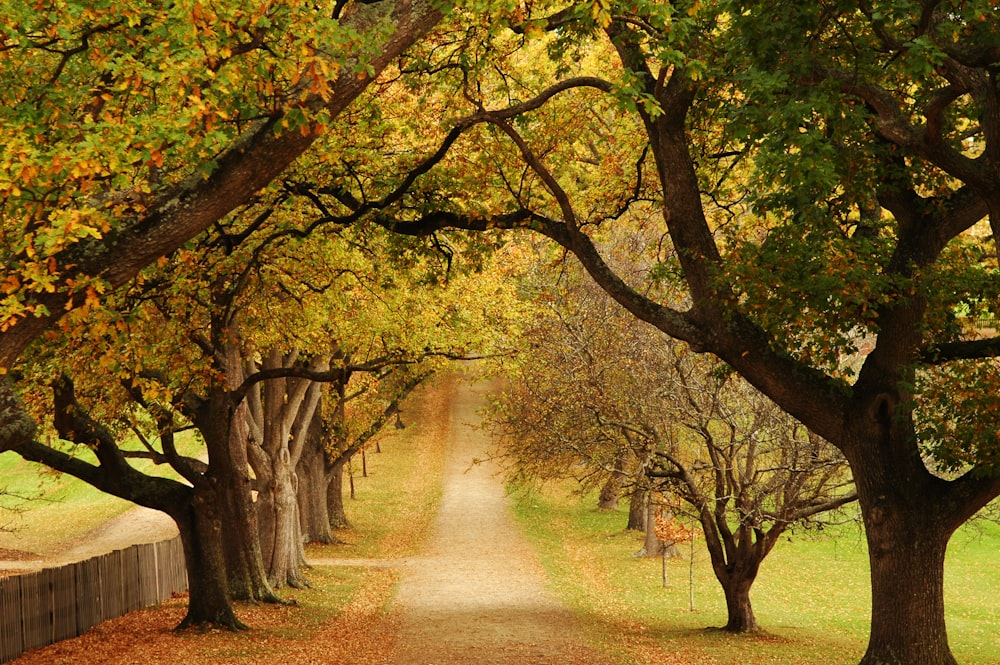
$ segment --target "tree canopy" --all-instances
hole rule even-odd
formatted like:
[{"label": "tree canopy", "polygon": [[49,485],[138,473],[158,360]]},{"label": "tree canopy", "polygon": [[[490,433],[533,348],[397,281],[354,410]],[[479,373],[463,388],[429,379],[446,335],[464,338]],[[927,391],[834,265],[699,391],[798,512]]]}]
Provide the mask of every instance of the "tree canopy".
[{"label": "tree canopy", "polygon": [[192,1],[157,5],[111,2],[58,4],[43,8],[21,4],[5,14],[0,34],[0,72],[5,80],[0,127],[5,148],[1,179],[5,274],[0,357],[5,367],[64,310],[125,283],[145,267],[248,201],[309,147],[328,125],[401,53],[433,28],[443,13],[428,2],[382,2],[377,5],[300,2],[254,5]]},{"label": "tree canopy", "polygon": [[[991,324],[997,299],[995,225],[998,163],[997,10],[983,2],[823,3],[788,6],[694,1],[690,3],[533,7],[529,17],[510,16],[511,33],[493,38],[490,49],[505,44],[503,73],[458,62],[441,70],[460,77],[467,110],[441,139],[443,170],[474,164],[475,197],[446,201],[436,212],[416,205],[382,217],[396,231],[421,235],[445,226],[525,228],[544,234],[576,255],[595,281],[632,313],[698,350],[714,353],[796,418],[841,449],[853,468],[871,554],[873,597],[872,635],[865,663],[952,663],[944,627],[941,579],[944,549],[953,530],[1000,493],[1000,476],[994,468],[998,411],[991,407],[998,343]],[[648,278],[673,280],[686,290],[681,304],[661,301],[641,283],[617,273],[591,230],[650,203],[661,212],[663,259]],[[977,394],[967,413],[953,420],[941,398],[963,383]],[[551,56],[548,66],[537,64],[541,51]]]},{"label": "tree canopy", "polygon": [[[950,533],[1000,493],[995,312],[998,299],[997,219],[1000,214],[1000,13],[990,0],[910,0],[776,4],[717,1],[463,4],[442,23],[442,8],[422,2],[329,5],[289,2],[257,7],[190,1],[153,8],[120,2],[19,9],[2,18],[0,131],[5,145],[0,171],[5,267],[0,363],[5,368],[65,311],[128,283],[143,268],[247,203],[310,147],[324,150],[316,168],[296,175],[285,191],[314,205],[313,218],[348,224],[364,218],[403,234],[441,237],[442,229],[524,229],[543,234],[579,258],[591,277],[629,312],[701,352],[713,353],[790,414],[839,448],[851,465],[866,526],[873,585],[872,634],[864,663],[952,664],[944,625],[942,567]],[[642,218],[656,229],[655,262],[641,275],[620,271],[593,230],[626,218]],[[13,447],[34,436],[12,395],[3,391],[3,448]],[[353,117],[343,112],[378,79],[380,88]],[[667,282],[684,291],[667,302],[649,285]],[[950,405],[964,397],[961,415]]]}]

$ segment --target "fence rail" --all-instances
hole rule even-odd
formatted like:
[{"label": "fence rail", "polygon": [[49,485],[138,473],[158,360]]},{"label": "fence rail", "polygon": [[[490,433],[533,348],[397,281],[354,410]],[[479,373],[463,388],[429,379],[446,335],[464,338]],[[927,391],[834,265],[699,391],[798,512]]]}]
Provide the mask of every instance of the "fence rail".
[{"label": "fence rail", "polygon": [[133,546],[66,566],[0,579],[0,663],[8,662],[28,650],[80,635],[96,624],[160,602],[188,589],[181,541],[178,537],[171,540]]}]

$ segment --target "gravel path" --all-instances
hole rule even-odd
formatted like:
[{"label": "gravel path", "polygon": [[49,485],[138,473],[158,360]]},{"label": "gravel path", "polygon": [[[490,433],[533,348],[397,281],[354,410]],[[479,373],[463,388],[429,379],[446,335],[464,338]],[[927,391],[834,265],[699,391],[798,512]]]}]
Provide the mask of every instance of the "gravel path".
[{"label": "gravel path", "polygon": [[536,555],[516,526],[508,510],[508,500],[494,464],[474,462],[488,456],[490,442],[487,434],[474,426],[480,422],[477,411],[483,404],[483,389],[461,386],[452,402],[449,449],[445,470],[442,503],[423,555],[410,559],[403,565],[395,606],[401,617],[395,665],[502,664],[570,664],[603,665],[609,662],[585,645],[573,615],[548,591],[544,574]]}]

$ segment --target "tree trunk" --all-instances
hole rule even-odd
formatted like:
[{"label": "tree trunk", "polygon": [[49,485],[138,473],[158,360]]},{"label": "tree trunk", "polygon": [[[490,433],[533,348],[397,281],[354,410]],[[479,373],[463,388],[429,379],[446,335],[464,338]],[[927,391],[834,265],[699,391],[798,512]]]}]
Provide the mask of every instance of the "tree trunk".
[{"label": "tree trunk", "polygon": [[956,661],[949,648],[945,623],[943,582],[945,553],[952,531],[935,518],[933,509],[912,493],[908,499],[899,490],[902,473],[897,474],[891,469],[878,469],[870,465],[858,467],[855,472],[868,543],[872,592],[872,607],[870,641],[861,665],[955,665]]},{"label": "tree trunk", "polygon": [[327,544],[338,544],[343,543],[332,533],[328,501],[328,490],[331,480],[329,467],[321,436],[314,439],[311,432],[309,439],[296,468],[296,473],[299,479],[298,503],[301,529],[304,541]]},{"label": "tree trunk", "polygon": [[733,529],[728,523],[717,521],[720,516],[714,510],[714,503],[705,502],[697,507],[702,528],[713,571],[724,592],[727,606],[727,623],[722,629],[734,633],[752,633],[760,630],[753,611],[750,596],[750,590],[759,572],[761,563],[773,547],[784,528],[775,524],[768,533],[742,523]]},{"label": "tree trunk", "polygon": [[345,456],[337,459],[332,465],[330,473],[330,479],[327,490],[327,504],[331,527],[336,529],[347,528],[351,526],[345,511],[343,496],[343,481],[344,469],[349,458]]},{"label": "tree trunk", "polygon": [[228,395],[222,386],[211,388],[205,412],[198,420],[197,424],[208,448],[212,479],[220,489],[216,509],[223,525],[222,542],[230,595],[237,600],[272,602],[282,602],[266,579],[258,538],[257,514],[253,504],[247,457],[247,432],[243,405],[233,411]]},{"label": "tree trunk", "polygon": [[648,496],[648,490],[635,487],[630,496],[630,505],[627,530],[645,531],[646,527],[646,519]]},{"label": "tree trunk", "polygon": [[222,530],[221,521],[211,506],[218,504],[214,490],[201,491],[196,490],[191,506],[170,512],[178,527],[183,547],[188,578],[189,598],[187,614],[177,628],[211,625],[240,630],[248,628],[235,615],[228,591],[225,557],[222,544]]},{"label": "tree trunk", "polygon": [[249,488],[249,477],[245,471],[241,473],[221,474],[224,478],[220,484],[228,488],[220,507],[224,515],[223,542],[227,571],[230,581],[230,593],[234,599],[240,600],[283,603],[266,577],[260,545],[258,518]]},{"label": "tree trunk", "polygon": [[[320,404],[321,384],[303,378],[287,377],[263,381],[259,389],[248,396],[253,424],[261,439],[249,457],[258,481],[257,504],[261,553],[269,582],[277,589],[287,585],[297,588],[306,587],[308,582],[300,570],[305,561],[298,504],[298,480],[295,471],[308,438],[308,432]],[[268,352],[261,363],[264,370],[278,370],[296,367],[320,372],[328,370],[328,361],[317,356],[307,362],[303,361],[298,350],[285,351],[276,347]]]},{"label": "tree trunk", "polygon": [[657,557],[663,555],[666,549],[666,544],[660,540],[656,533],[656,518],[659,512],[660,506],[656,505],[653,499],[653,492],[644,492],[646,504],[645,509],[646,513],[645,518],[645,537],[643,547],[632,556],[641,557]]},{"label": "tree trunk", "polygon": [[287,448],[283,448],[272,462],[271,476],[265,487],[261,488],[258,497],[258,509],[260,513],[260,545],[270,584],[276,589],[286,585],[296,588],[307,587],[308,583],[300,569],[301,532],[297,507],[297,479],[291,467]]},{"label": "tree trunk", "polygon": [[[943,584],[945,551],[952,533],[979,504],[963,505],[961,500],[944,501],[947,483],[930,475],[916,454],[906,418],[888,408],[879,409],[880,400],[876,398],[867,418],[859,418],[845,451],[853,472],[868,541],[872,592],[872,606],[870,640],[861,665],[955,665],[956,661],[949,648],[945,621]],[[914,459],[905,458],[897,451],[914,448]]]},{"label": "tree trunk", "polygon": [[935,533],[912,520],[898,520],[896,525],[868,525],[872,590],[872,609],[870,641],[861,665],[955,665],[956,661],[949,648],[945,623],[943,585],[944,558],[949,534]]},{"label": "tree trunk", "polygon": [[625,480],[623,457],[619,456],[615,463],[615,468],[602,487],[599,494],[598,507],[599,510],[616,510],[618,507],[620,494]]},{"label": "tree trunk", "polygon": [[756,570],[752,573],[738,573],[732,574],[722,583],[727,607],[727,623],[724,628],[725,631],[735,633],[753,633],[759,630],[750,599],[750,589],[756,577]]}]

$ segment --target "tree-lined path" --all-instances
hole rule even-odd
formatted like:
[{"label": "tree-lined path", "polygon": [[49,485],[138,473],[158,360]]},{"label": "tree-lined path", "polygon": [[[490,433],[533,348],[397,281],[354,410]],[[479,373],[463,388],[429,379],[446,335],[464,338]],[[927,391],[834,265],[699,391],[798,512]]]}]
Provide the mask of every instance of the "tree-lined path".
[{"label": "tree-lined path", "polygon": [[495,664],[505,663],[605,665],[608,661],[584,645],[580,628],[567,608],[548,590],[539,561],[508,513],[508,498],[494,464],[474,462],[488,457],[490,442],[488,434],[477,427],[486,389],[481,383],[474,387],[460,385],[450,406],[449,447],[444,474],[442,504],[422,555],[411,559],[403,569],[395,604],[401,619],[394,662],[400,665]]}]

